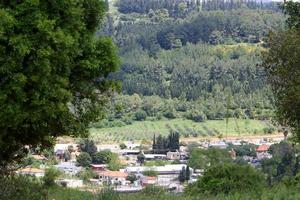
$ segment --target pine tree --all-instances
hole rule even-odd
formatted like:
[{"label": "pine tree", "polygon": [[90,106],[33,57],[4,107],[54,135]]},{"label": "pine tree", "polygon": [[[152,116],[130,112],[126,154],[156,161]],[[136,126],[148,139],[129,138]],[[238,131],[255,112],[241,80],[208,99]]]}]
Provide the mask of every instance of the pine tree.
[{"label": "pine tree", "polygon": [[185,172],[185,180],[188,181],[190,180],[190,169],[188,165]]},{"label": "pine tree", "polygon": [[182,171],[181,169],[178,179],[180,183],[184,183],[186,179],[186,172],[185,167],[182,167]]}]

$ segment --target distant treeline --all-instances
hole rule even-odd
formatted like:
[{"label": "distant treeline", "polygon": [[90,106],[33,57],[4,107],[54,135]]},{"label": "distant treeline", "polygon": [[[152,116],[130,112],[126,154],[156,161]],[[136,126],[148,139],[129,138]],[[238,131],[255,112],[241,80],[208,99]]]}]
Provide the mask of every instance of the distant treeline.
[{"label": "distant treeline", "polygon": [[212,11],[205,11],[192,13],[183,19],[175,20],[169,17],[168,12],[159,10],[146,16],[136,16],[133,14],[122,15],[118,20],[113,18],[112,16],[108,16],[103,31],[98,34],[103,34],[112,36],[120,49],[121,56],[125,52],[141,47],[153,57],[161,49],[170,49],[179,48],[189,43],[206,43],[214,45],[221,44],[231,44],[244,42],[249,43],[258,43],[264,40],[270,31],[278,29],[282,27],[285,18],[282,13],[266,10],[236,9],[238,10]]},{"label": "distant treeline", "polygon": [[252,9],[278,9],[278,6],[276,2],[266,2],[262,0],[118,0],[117,4],[119,12],[124,13],[148,13],[152,10],[167,9],[171,16],[180,17],[184,15],[189,12],[196,10],[198,11],[205,10],[211,11],[212,10],[229,10],[241,8],[245,7]]}]

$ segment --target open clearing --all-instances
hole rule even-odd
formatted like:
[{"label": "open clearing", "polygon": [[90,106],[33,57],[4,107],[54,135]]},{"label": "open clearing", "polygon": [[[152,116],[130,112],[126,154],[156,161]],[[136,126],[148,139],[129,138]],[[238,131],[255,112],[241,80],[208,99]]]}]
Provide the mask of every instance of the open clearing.
[{"label": "open clearing", "polygon": [[229,119],[226,126],[226,120],[211,120],[204,122],[195,122],[190,120],[182,119],[174,119],[172,120],[146,121],[138,122],[134,122],[133,124],[120,127],[106,128],[90,128],[91,137],[98,142],[102,143],[135,140],[147,140],[152,139],[154,134],[159,135],[168,135],[170,131],[178,131],[183,138],[204,137],[217,137],[236,136],[264,135],[264,129],[271,126],[267,121],[263,121],[246,119]]}]

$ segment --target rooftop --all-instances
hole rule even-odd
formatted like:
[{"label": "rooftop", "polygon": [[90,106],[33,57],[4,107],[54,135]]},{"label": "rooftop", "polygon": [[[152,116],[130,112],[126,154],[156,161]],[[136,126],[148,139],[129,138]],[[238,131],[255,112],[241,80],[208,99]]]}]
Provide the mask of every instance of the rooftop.
[{"label": "rooftop", "polygon": [[126,178],[128,175],[127,173],[118,171],[102,171],[97,173],[101,176],[112,177]]},{"label": "rooftop", "polygon": [[265,144],[263,144],[259,146],[256,150],[258,152],[264,152],[268,151],[268,150],[270,146]]}]

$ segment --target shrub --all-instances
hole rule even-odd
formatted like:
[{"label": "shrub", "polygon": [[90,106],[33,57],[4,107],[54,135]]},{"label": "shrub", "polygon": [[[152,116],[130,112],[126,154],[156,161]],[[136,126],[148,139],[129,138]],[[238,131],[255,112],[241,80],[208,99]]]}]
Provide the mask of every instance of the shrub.
[{"label": "shrub", "polygon": [[32,177],[16,176],[14,177],[0,177],[0,199],[3,200],[46,200],[46,196],[47,192],[40,182],[39,182],[34,178]]},{"label": "shrub", "polygon": [[141,191],[141,195],[142,194],[146,196],[161,196],[165,194],[165,190],[163,188],[156,186],[152,185],[148,185]]},{"label": "shrub", "polygon": [[141,110],[136,111],[135,115],[135,119],[138,121],[142,121],[146,120],[147,116],[147,113],[145,111],[140,109]]},{"label": "shrub", "polygon": [[44,184],[47,186],[51,186],[55,185],[55,181],[61,174],[61,173],[58,169],[54,168],[49,168],[45,170],[45,174],[43,178]]},{"label": "shrub", "polygon": [[226,164],[221,164],[210,167],[198,181],[187,188],[186,192],[190,195],[195,195],[199,193],[207,193],[215,195],[222,193],[226,194],[244,191],[256,191],[258,194],[263,188],[264,182],[264,178],[262,174],[249,165],[240,165],[232,163],[228,163]]},{"label": "shrub", "polygon": [[147,171],[145,171],[144,170],[143,175],[148,176],[157,177],[158,175],[159,174],[155,171],[151,170]]},{"label": "shrub", "polygon": [[78,166],[87,167],[91,164],[92,160],[91,156],[87,152],[83,152],[77,157],[76,161]]}]

